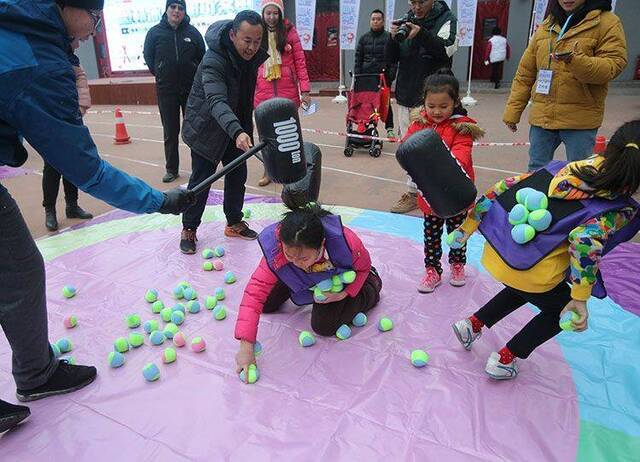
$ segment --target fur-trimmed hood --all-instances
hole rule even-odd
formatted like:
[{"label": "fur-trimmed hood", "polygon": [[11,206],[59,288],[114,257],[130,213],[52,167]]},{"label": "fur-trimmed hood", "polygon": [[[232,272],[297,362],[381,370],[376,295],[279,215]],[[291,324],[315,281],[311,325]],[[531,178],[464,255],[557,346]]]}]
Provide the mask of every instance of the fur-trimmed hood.
[{"label": "fur-trimmed hood", "polygon": [[469,134],[475,142],[476,141],[484,136],[486,132],[479,126],[475,120],[467,116],[466,110],[458,108],[450,118],[438,124],[429,118],[424,107],[418,107],[411,110],[410,115],[410,122],[417,122],[423,125],[429,126],[449,124],[461,134]]}]

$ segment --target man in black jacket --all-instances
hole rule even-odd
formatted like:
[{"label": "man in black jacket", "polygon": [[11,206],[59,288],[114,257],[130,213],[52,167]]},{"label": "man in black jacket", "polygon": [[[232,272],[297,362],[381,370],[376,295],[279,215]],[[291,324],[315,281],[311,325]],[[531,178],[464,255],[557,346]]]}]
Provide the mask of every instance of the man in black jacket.
[{"label": "man in black jacket", "polygon": [[[224,166],[231,162],[252,146],[253,122],[253,101],[259,66],[267,59],[268,55],[260,46],[263,32],[262,17],[254,11],[245,10],[238,13],[234,20],[219,21],[211,25],[205,35],[208,49],[197,71],[187,106],[182,134],[183,140],[191,148],[192,172],[189,182],[189,190],[214,173],[220,160]],[[257,238],[257,233],[249,228],[243,218],[242,210],[247,176],[247,167],[245,162],[225,176],[223,209],[226,217],[225,236],[251,240]],[[196,231],[205,208],[209,189],[196,197],[196,204],[183,215],[183,229],[181,237],[180,248],[183,253],[192,254],[196,252]]]},{"label": "man in black jacket", "polygon": [[[355,59],[355,67],[354,69],[356,74],[379,74],[385,71],[385,77],[388,86],[391,86],[397,71],[397,64],[388,65],[386,61],[385,52],[387,46],[387,42],[391,39],[390,33],[384,30],[384,13],[378,9],[374,9],[370,16],[370,24],[371,30],[363,35],[359,40],[356,50]],[[393,130],[394,126],[392,109],[390,105],[385,125],[388,137],[395,137]]]},{"label": "man in black jacket", "polygon": [[[410,123],[409,113],[411,109],[424,103],[423,91],[425,79],[441,68],[450,68],[453,54],[457,51],[457,19],[443,0],[409,0],[411,21],[406,24],[409,30],[406,40],[401,41],[395,40],[400,26],[393,24],[390,31],[394,40],[389,40],[386,57],[389,63],[398,63],[398,71],[395,94],[398,105],[398,117],[401,134],[405,134]],[[409,179],[409,190],[390,210],[395,213],[407,213],[417,208],[417,189]]]},{"label": "man in black jacket", "polygon": [[166,163],[166,173],[162,180],[165,184],[174,181],[179,175],[179,164],[178,137],[180,130],[180,109],[184,113],[196,70],[205,52],[204,41],[199,31],[190,24],[190,19],[186,12],[185,0],[167,0],[166,9],[159,24],[151,28],[147,34],[144,45],[144,57],[149,70],[156,78],[158,104],[164,132],[164,143]]}]

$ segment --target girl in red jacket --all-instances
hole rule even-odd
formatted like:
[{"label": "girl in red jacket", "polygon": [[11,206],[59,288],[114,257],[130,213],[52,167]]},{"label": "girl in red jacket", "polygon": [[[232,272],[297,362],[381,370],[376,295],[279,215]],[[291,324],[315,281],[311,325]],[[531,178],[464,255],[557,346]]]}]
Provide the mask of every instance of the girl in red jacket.
[{"label": "girl in red jacket", "polygon": [[[271,313],[277,311],[289,298],[297,305],[313,304],[311,315],[311,328],[320,335],[331,336],[344,324],[350,324],[356,315],[361,312],[365,313],[372,309],[379,301],[382,282],[372,265],[369,253],[355,233],[342,225],[340,217],[329,213],[313,203],[286,213],[282,221],[265,228],[260,234],[258,239],[263,253],[263,257],[245,289],[240,306],[234,334],[240,342],[240,350],[236,356],[237,373],[255,363],[254,348],[261,313]],[[324,292],[325,300],[319,300],[310,289],[321,282],[349,271],[355,272],[355,279],[339,292]]]},{"label": "girl in red jacket", "polygon": [[[471,179],[475,180],[471,154],[474,140],[484,135],[484,131],[477,125],[476,121],[468,117],[466,111],[462,108],[459,95],[459,83],[449,69],[444,69],[426,78],[424,95],[424,106],[412,111],[411,118],[412,122],[404,136],[403,141],[415,132],[426,129],[433,129],[438,133]],[[466,212],[447,219],[435,215],[420,193],[417,204],[424,214],[424,248],[426,273],[417,287],[420,293],[431,293],[441,282],[442,266],[440,262],[442,255],[441,237],[445,223],[449,233],[461,225],[466,216]],[[464,269],[466,261],[466,246],[459,249],[450,249],[449,258],[451,276],[450,284],[454,286],[462,286],[466,283]]]},{"label": "girl in red jacket", "polygon": [[[261,47],[268,51],[269,57],[261,66],[258,71],[254,102],[254,107],[265,101],[274,97],[280,97],[292,100],[297,106],[310,104],[310,83],[307,71],[304,53],[299,36],[294,26],[284,18],[284,9],[282,0],[262,0],[262,16],[265,27]],[[271,181],[265,173],[259,182],[259,186],[267,186]]]}]

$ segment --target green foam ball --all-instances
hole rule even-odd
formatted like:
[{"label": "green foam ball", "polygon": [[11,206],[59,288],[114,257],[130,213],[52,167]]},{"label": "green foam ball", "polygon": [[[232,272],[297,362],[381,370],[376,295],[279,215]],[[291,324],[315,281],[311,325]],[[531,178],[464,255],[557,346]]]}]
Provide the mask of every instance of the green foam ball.
[{"label": "green foam ball", "polygon": [[67,285],[63,287],[62,292],[62,293],[65,298],[71,298],[75,296],[77,292],[76,288],[72,286],[68,285]]},{"label": "green foam ball", "polygon": [[154,303],[158,298],[158,291],[155,289],[149,289],[145,294],[145,300],[149,303]]},{"label": "green foam ball", "polygon": [[560,319],[559,324],[560,328],[565,331],[574,331],[574,326],[573,328],[572,322],[576,322],[581,318],[578,314],[573,311],[571,311],[563,314],[563,315]]},{"label": "green foam ball", "polygon": [[212,271],[214,268],[213,263],[210,261],[205,261],[203,264],[203,270],[206,271]]},{"label": "green foam ball", "polygon": [[538,192],[534,189],[529,187],[526,187],[521,189],[516,192],[516,200],[518,204],[524,205],[529,194],[534,193]]},{"label": "green foam ball", "polygon": [[185,318],[185,314],[180,311],[177,311],[177,310],[172,312],[171,318],[171,322],[176,325],[180,325],[184,322]]},{"label": "green foam ball", "polygon": [[207,296],[206,298],[205,305],[208,311],[209,310],[213,310],[217,304],[218,300],[216,296]]},{"label": "green foam ball", "polygon": [[177,353],[175,349],[171,347],[167,347],[163,352],[162,358],[164,363],[171,363],[175,361],[177,357]]},{"label": "green foam ball", "polygon": [[514,226],[511,232],[512,239],[517,243],[523,245],[530,241],[534,238],[536,233],[534,228],[528,224],[520,224],[515,226]]},{"label": "green foam ball", "polygon": [[521,204],[516,204],[509,213],[508,220],[511,225],[517,225],[526,223],[529,216],[529,212],[525,206]]},{"label": "green foam ball", "polygon": [[156,300],[158,301],[153,302],[152,307],[152,312],[156,314],[160,313],[162,309],[166,308],[161,300]]},{"label": "green foam ball", "polygon": [[542,232],[548,229],[551,224],[552,220],[552,215],[548,210],[544,209],[538,209],[530,213],[528,219],[528,223],[538,232]]},{"label": "green foam ball", "polygon": [[205,248],[202,252],[202,257],[205,259],[209,259],[213,258],[214,254],[213,250],[209,248]]},{"label": "green foam ball", "polygon": [[250,209],[247,209],[243,210],[243,218],[245,219],[249,219],[251,216],[251,211]]},{"label": "green foam ball", "polygon": [[418,349],[411,352],[411,362],[413,366],[418,368],[423,367],[427,364],[430,358],[428,354],[423,350]]},{"label": "green foam ball", "polygon": [[246,377],[244,368],[239,375],[241,381],[246,383],[253,384],[258,381],[259,377],[259,373],[256,364],[250,364],[247,369]]},{"label": "green foam ball", "polygon": [[378,324],[378,328],[381,332],[385,332],[389,331],[393,328],[393,324],[392,320],[386,317],[384,317],[380,319]]},{"label": "green foam ball", "polygon": [[345,284],[350,284],[354,282],[356,278],[356,272],[351,270],[340,275],[341,279],[341,281]]},{"label": "green foam ball", "polygon": [[172,339],[174,336],[179,330],[178,326],[176,324],[172,323],[167,323],[163,331],[164,336],[169,339]]},{"label": "green foam ball", "polygon": [[126,338],[122,337],[120,337],[115,340],[114,344],[114,348],[116,352],[123,353],[129,351],[129,344]]},{"label": "green foam ball", "polygon": [[139,315],[137,314],[131,314],[126,316],[125,320],[128,327],[132,329],[135,328],[139,327],[141,323],[141,319]]},{"label": "green foam ball", "polygon": [[167,307],[163,309],[162,309],[160,313],[161,319],[165,322],[170,322],[171,320],[171,315],[173,311],[172,308],[168,307]]},{"label": "green foam ball", "polygon": [[298,339],[301,346],[305,347],[309,347],[315,344],[316,340],[314,336],[311,332],[307,331],[302,331],[299,335]]},{"label": "green foam ball", "polygon": [[224,305],[219,305],[214,308],[213,313],[214,316],[216,320],[220,321],[225,319],[227,315],[226,308]]},{"label": "green foam ball", "polygon": [[130,334],[128,338],[128,342],[132,347],[137,348],[143,345],[144,343],[144,337],[142,334],[134,332]]}]

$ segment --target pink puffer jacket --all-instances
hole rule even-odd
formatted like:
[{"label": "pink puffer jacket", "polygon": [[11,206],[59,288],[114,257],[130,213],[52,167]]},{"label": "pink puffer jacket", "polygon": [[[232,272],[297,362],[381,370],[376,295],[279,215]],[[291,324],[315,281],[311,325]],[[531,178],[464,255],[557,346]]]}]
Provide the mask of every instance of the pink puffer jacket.
[{"label": "pink puffer jacket", "polygon": [[262,102],[274,97],[282,97],[292,100],[297,106],[301,106],[300,93],[306,92],[310,92],[310,83],[306,66],[305,57],[298,34],[294,26],[287,23],[288,30],[285,49],[281,54],[282,61],[281,70],[282,78],[272,81],[267,81],[264,77],[264,64],[259,68],[254,101],[254,107],[256,107]]},{"label": "pink puffer jacket", "polygon": [[[268,296],[279,279],[271,270],[263,256],[247,285],[241,302],[235,328],[235,337],[239,340],[245,340],[252,343],[256,341],[259,319]],[[345,291],[350,297],[355,297],[360,291],[371,269],[371,259],[369,253],[360,239],[354,232],[347,227],[343,227],[345,239],[353,254],[353,269],[356,273],[356,278],[354,282],[346,286]],[[276,258],[276,262],[287,263],[282,251]]]}]

